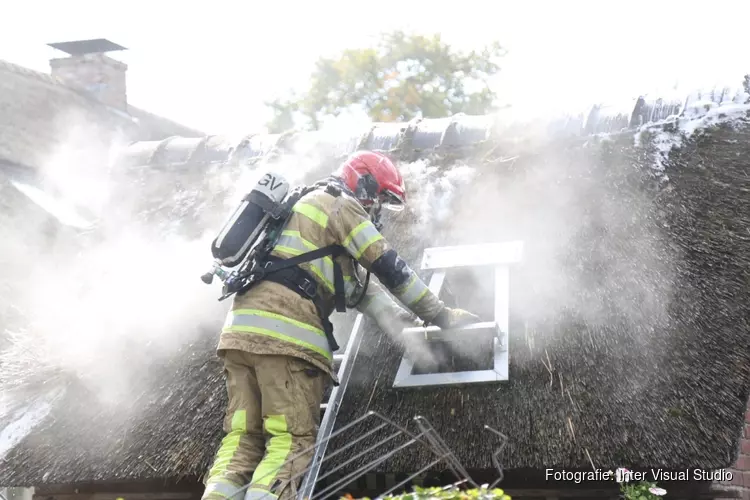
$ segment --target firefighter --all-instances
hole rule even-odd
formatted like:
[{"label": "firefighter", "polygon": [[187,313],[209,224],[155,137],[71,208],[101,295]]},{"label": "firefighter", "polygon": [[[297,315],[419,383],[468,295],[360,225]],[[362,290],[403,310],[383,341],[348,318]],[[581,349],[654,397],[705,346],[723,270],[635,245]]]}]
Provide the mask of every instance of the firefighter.
[{"label": "firefighter", "polygon": [[[218,355],[223,359],[228,395],[228,405],[224,423],[225,436],[205,481],[204,500],[236,499],[280,498],[284,500],[295,498],[299,484],[312,457],[311,452],[298,459],[288,460],[315,445],[320,416],[320,407],[327,382],[338,383],[332,364],[332,326],[329,319],[336,298],[332,257],[323,257],[268,276],[243,294],[236,296],[220,337]],[[400,210],[405,204],[405,189],[402,176],[386,156],[375,152],[361,151],[351,155],[321,187],[303,196],[293,207],[292,214],[271,254],[271,259],[284,259],[330,245],[341,245],[347,253],[334,258],[344,277],[344,293],[348,296],[356,290],[355,267],[359,265],[372,272],[410,312],[399,306],[376,283],[370,283],[357,309],[372,318],[384,331],[396,333],[413,316],[443,329],[479,321],[476,316],[466,311],[446,307],[387,242],[377,228],[382,208]],[[301,293],[302,289],[310,290],[310,284],[315,288],[314,294]]]}]

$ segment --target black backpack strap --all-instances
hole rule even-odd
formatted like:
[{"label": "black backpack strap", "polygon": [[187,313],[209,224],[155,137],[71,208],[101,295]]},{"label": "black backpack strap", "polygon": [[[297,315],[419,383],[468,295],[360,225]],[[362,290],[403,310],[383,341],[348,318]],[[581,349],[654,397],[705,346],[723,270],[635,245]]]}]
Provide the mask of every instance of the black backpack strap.
[{"label": "black backpack strap", "polygon": [[339,245],[331,245],[288,258],[271,262],[263,268],[264,273],[271,273],[278,270],[283,269],[307,262],[327,256],[337,257],[337,256],[343,254],[344,248]]},{"label": "black backpack strap", "polygon": [[334,257],[333,263],[334,283],[334,302],[336,311],[341,312],[346,312],[347,308],[346,307],[345,286],[343,274],[341,267]]},{"label": "black backpack strap", "polygon": [[269,261],[261,270],[258,279],[262,280],[268,275],[281,270],[324,257],[329,256],[333,257],[334,289],[334,298],[336,311],[341,312],[346,312],[346,304],[343,272],[340,265],[335,259],[344,253],[345,249],[339,245],[331,245],[286,259]]},{"label": "black backpack strap", "polygon": [[312,301],[317,313],[321,320],[324,332],[329,343],[332,352],[338,351],[339,347],[333,334],[333,326],[329,319],[324,315],[324,306],[322,302],[322,298],[318,293],[318,285],[312,276],[298,266],[294,266],[278,270],[264,277],[264,281],[270,281],[284,286],[293,291],[303,298]]},{"label": "black backpack strap", "polygon": [[[318,284],[307,272],[297,265],[306,262],[330,255],[336,257],[345,251],[343,247],[336,245],[332,245],[323,248],[286,259],[269,256],[265,266],[256,275],[256,283],[263,280],[271,281],[285,286],[302,297],[312,301],[321,320],[325,334],[332,352],[338,351],[339,347],[333,334],[333,326],[329,319],[324,313],[321,297],[318,293]],[[339,264],[334,259],[334,294],[336,310],[340,312],[346,312],[346,305],[343,273]]]}]

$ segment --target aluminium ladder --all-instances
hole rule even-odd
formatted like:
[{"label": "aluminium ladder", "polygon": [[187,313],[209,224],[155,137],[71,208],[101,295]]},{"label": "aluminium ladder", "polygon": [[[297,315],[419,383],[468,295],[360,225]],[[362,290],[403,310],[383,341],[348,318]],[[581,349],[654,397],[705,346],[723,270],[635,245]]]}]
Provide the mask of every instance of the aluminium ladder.
[{"label": "aluminium ladder", "polygon": [[298,500],[311,499],[328,443],[335,426],[335,421],[343,399],[345,391],[353,370],[354,362],[361,344],[363,313],[358,313],[354,322],[350,336],[343,354],[334,354],[334,363],[341,362],[337,374],[339,385],[333,387],[327,403],[321,404],[321,408],[324,412],[318,432],[317,445],[314,450],[314,454],[299,491]]},{"label": "aluminium ladder", "polygon": [[[445,385],[508,380],[509,265],[522,261],[523,241],[510,242],[428,248],[424,250],[421,269],[434,271],[427,288],[439,296],[448,269],[460,267],[489,266],[494,267],[495,294],[494,321],[477,323],[450,330],[442,330],[436,326],[404,328],[402,335],[451,336],[462,331],[477,330],[492,330],[496,335],[493,341],[494,365],[492,369],[483,371],[450,373],[435,375],[411,375],[413,364],[404,356],[394,382],[394,387]],[[334,363],[341,362],[338,370],[339,386],[334,386],[327,402],[321,405],[321,410],[325,410],[320,426],[312,460],[299,490],[298,500],[303,500],[312,498],[329,439],[333,433],[336,418],[344,396],[362,340],[362,329],[363,313],[358,313],[343,354],[334,354]]]}]

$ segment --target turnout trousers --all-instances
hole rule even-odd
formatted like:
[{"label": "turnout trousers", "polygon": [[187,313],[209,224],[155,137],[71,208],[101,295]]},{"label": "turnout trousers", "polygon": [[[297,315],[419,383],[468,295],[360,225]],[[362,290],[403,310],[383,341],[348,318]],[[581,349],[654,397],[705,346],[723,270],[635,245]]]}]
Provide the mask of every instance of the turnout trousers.
[{"label": "turnout trousers", "polygon": [[[298,458],[291,460],[305,450],[314,446],[320,422],[320,407],[327,380],[325,374],[306,361],[292,356],[280,355],[255,354],[238,350],[223,350],[218,353],[223,358],[228,396],[228,405],[224,423],[225,435],[206,479],[203,500],[240,500],[273,499],[290,500],[296,497],[298,488],[313,455],[311,451]],[[237,491],[249,484],[247,490]]]}]

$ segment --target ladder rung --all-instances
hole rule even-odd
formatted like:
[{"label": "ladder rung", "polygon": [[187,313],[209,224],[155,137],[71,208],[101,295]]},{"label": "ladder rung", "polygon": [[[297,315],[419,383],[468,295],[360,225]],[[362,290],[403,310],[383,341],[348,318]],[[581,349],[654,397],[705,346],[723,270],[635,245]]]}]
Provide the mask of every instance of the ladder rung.
[{"label": "ladder rung", "polygon": [[[304,479],[300,487],[300,498],[309,498],[313,496],[314,487],[317,481],[320,468],[327,446],[327,442],[334,430],[336,418],[346,389],[354,367],[350,361],[355,359],[361,343],[362,335],[360,326],[363,319],[363,314],[359,313],[356,318],[344,352],[333,356],[333,361],[341,363],[337,371],[340,385],[333,388],[328,401],[319,405],[322,412],[318,436],[316,440],[317,446]],[[344,359],[349,362],[343,364]],[[348,359],[351,354],[352,358]]]}]

